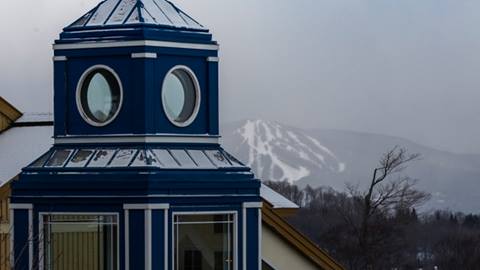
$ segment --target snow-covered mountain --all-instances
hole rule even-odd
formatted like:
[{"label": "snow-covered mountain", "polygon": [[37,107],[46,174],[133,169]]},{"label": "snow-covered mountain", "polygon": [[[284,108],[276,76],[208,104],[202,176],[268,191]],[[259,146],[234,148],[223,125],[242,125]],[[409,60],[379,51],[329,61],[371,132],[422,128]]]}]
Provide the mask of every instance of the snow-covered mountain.
[{"label": "snow-covered mountain", "polygon": [[277,181],[287,181],[294,183],[314,174],[319,170],[326,171],[333,173],[341,173],[345,170],[345,166],[330,149],[321,144],[319,140],[299,130],[280,125],[279,123],[257,120],[251,121],[249,120],[233,131],[233,134],[229,133],[226,140],[233,139],[234,143],[229,145],[235,145],[232,151],[237,152],[248,151],[247,155],[243,154],[242,157],[248,165],[254,169],[257,174],[262,176],[262,178]]},{"label": "snow-covered mountain", "polygon": [[431,192],[432,198],[429,207],[476,212],[480,212],[480,155],[457,154],[438,150],[417,144],[408,140],[391,136],[336,130],[309,130],[296,128],[275,122],[259,120],[249,120],[222,125],[223,145],[233,154],[253,169],[257,176],[263,180],[286,181],[302,186],[308,185],[315,186],[329,186],[342,191],[347,183],[365,185],[371,178],[372,170],[377,166],[378,161],[383,153],[395,146],[406,147],[410,153],[420,153],[423,158],[419,161],[411,164],[405,172],[411,177],[419,179],[418,188]]}]

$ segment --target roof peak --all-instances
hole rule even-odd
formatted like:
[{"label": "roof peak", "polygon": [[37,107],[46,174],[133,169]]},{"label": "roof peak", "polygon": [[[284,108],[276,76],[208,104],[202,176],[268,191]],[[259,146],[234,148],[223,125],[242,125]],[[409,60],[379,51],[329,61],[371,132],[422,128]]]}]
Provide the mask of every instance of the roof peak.
[{"label": "roof peak", "polygon": [[73,30],[89,28],[117,27],[139,25],[146,25],[164,28],[169,28],[199,31],[209,31],[195,20],[177,7],[168,0],[104,0],[95,7],[73,23],[65,28],[65,30]]}]

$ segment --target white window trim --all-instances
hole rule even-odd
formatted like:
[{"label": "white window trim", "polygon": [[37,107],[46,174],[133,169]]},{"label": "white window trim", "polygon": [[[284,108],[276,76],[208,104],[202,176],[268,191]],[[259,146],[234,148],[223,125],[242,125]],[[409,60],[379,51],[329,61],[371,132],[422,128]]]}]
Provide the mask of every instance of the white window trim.
[{"label": "white window trim", "polygon": [[158,53],[144,52],[142,53],[132,53],[131,56],[132,59],[156,59],[158,57],[157,54]]},{"label": "white window trim", "polygon": [[[196,119],[200,109],[201,101],[201,91],[199,82],[193,70],[188,67],[184,65],[176,65],[167,72],[163,80],[161,91],[161,99],[163,110],[168,120],[174,125],[178,127],[186,127],[192,124]],[[186,72],[192,80],[196,97],[194,109],[192,113],[186,121],[182,122],[178,122],[170,116],[167,112],[165,101],[165,92],[164,90],[167,77],[176,70],[182,70]]]},{"label": "white window trim", "polygon": [[219,51],[219,45],[213,44],[203,44],[193,43],[173,42],[166,41],[146,40],[142,41],[130,41],[108,42],[77,43],[71,44],[54,44],[53,47],[54,50],[65,50],[86,49],[109,48],[135,47],[138,46],[146,46],[164,48],[191,49],[198,50],[204,50]]},{"label": "white window trim", "polygon": [[[76,91],[76,102],[77,108],[81,116],[86,122],[92,126],[97,127],[103,127],[108,125],[114,121],[117,117],[122,109],[124,92],[123,94],[123,84],[120,77],[114,70],[114,69],[106,65],[94,65],[84,71],[79,80],[77,84]],[[81,101],[81,96],[83,85],[86,79],[91,72],[96,69],[104,69],[111,73],[115,78],[118,84],[120,93],[119,101],[119,105],[116,111],[112,117],[108,121],[101,123],[95,121],[89,118],[83,108],[83,105]]]},{"label": "white window trim", "polygon": [[175,216],[192,215],[229,215],[229,214],[233,215],[233,242],[234,240],[233,246],[234,250],[232,251],[234,259],[233,270],[237,270],[239,261],[238,260],[238,255],[239,251],[238,246],[238,211],[201,211],[197,212],[189,211],[173,211],[172,214],[172,218],[171,247],[172,253],[170,256],[172,263],[172,270],[175,270],[175,261],[174,263],[175,257]]},{"label": "white window trim", "polygon": [[120,218],[119,213],[115,212],[39,212],[39,236],[40,234],[38,246],[39,254],[39,270],[45,270],[44,263],[44,235],[43,216],[54,215],[70,215],[74,216],[91,215],[108,215],[117,217],[117,270],[121,269],[120,268],[120,229],[121,231],[120,224],[121,224],[119,218]]}]

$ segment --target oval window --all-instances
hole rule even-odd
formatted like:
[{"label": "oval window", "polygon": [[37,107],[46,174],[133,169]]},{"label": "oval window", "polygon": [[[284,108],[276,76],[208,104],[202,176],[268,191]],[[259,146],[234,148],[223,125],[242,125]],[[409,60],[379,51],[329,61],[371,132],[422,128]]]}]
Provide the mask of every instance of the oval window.
[{"label": "oval window", "polygon": [[181,127],[187,126],[193,122],[198,112],[200,100],[200,94],[198,81],[192,71],[186,67],[177,67],[168,72],[165,78],[162,89],[162,99],[163,107],[168,119],[175,125]]},{"label": "oval window", "polygon": [[84,73],[80,81],[79,88],[77,92],[77,104],[83,118],[90,124],[96,126],[103,126],[108,124],[114,120],[120,109],[122,98],[122,91],[120,82],[117,75],[110,68],[99,66],[91,69]]}]

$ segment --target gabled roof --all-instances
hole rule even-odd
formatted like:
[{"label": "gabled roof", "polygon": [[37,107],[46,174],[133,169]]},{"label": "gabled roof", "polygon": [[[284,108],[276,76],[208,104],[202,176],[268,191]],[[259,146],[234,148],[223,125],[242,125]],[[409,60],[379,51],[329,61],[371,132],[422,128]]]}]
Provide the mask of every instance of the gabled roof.
[{"label": "gabled roof", "polygon": [[278,212],[268,205],[264,205],[262,209],[262,222],[274,231],[277,235],[302,254],[321,269],[330,270],[341,270],[345,269],[344,267],[329,255],[326,251],[322,249],[307,237],[298,231],[277,213]]},{"label": "gabled roof", "polygon": [[82,28],[98,28],[108,26],[116,26],[140,24],[160,26],[163,27],[207,31],[203,26],[167,0],[105,0],[65,29]]},{"label": "gabled roof", "polygon": [[18,118],[22,116],[22,113],[4,99],[0,96],[0,132],[1,132],[9,128],[13,122],[17,120]]}]

